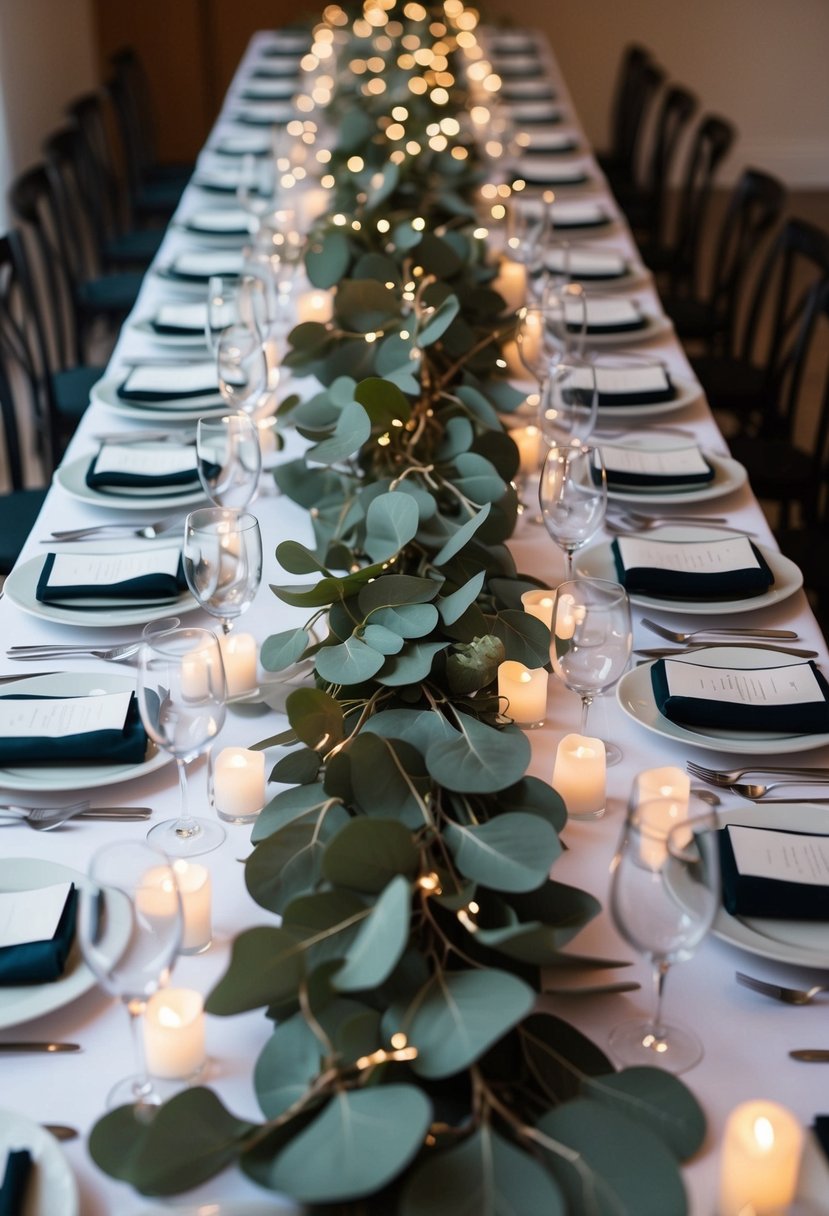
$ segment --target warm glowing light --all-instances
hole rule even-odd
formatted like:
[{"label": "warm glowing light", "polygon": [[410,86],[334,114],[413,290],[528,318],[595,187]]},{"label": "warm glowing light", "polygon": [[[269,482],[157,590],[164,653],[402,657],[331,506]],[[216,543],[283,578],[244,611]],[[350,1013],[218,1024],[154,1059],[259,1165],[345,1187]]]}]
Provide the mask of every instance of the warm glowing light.
[{"label": "warm glowing light", "polygon": [[446,104],[449,100],[449,94],[446,89],[442,87],[434,88],[430,95],[433,102],[438,105]]},{"label": "warm glowing light", "polygon": [[349,158],[347,162],[347,168],[352,172],[360,172],[364,167],[364,161],[362,157],[355,155]]},{"label": "warm glowing light", "polygon": [[409,115],[409,110],[404,106],[398,105],[393,107],[391,112],[391,116],[395,121],[400,123],[405,122]]}]

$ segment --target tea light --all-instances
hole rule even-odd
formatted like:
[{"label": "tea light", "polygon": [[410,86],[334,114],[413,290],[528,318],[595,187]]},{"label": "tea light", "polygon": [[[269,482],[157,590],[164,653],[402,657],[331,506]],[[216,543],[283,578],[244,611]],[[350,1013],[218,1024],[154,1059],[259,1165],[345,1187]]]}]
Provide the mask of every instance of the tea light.
[{"label": "tea light", "polygon": [[509,431],[509,435],[518,447],[520,463],[519,471],[522,476],[532,475],[537,473],[540,461],[541,439],[541,431],[537,426],[532,425],[524,427],[513,428]]},{"label": "tea light", "polygon": [[299,295],[296,301],[296,315],[298,323],[315,321],[324,324],[331,319],[333,311],[333,304],[331,295],[328,291],[314,290]]},{"label": "tea light", "polygon": [[794,1115],[784,1107],[771,1101],[757,1100],[743,1103],[731,1112],[725,1130],[722,1148],[718,1216],[781,1216],[793,1199],[797,1183],[803,1138],[803,1130]]},{"label": "tea light", "polygon": [[184,954],[202,953],[210,946],[212,939],[211,912],[211,881],[209,871],[203,865],[178,859],[173,864],[182,904],[183,918],[183,932],[180,952]]},{"label": "tea light", "polygon": [[548,672],[543,668],[529,669],[519,662],[508,660],[500,664],[498,670],[498,682],[499,696],[507,700],[506,712],[518,725],[530,727],[543,725],[546,713],[548,682]]},{"label": "tea light", "polygon": [[182,657],[180,686],[182,695],[185,700],[198,701],[210,698],[211,683],[210,676],[210,659],[209,648],[203,647],[195,649]]},{"label": "tea light", "polygon": [[306,228],[310,228],[311,224],[325,213],[330,205],[331,196],[330,191],[323,187],[310,187],[305,191],[301,199],[300,206]]},{"label": "tea light", "polygon": [[604,743],[600,739],[571,734],[564,737],[558,745],[552,782],[554,789],[560,794],[566,805],[569,818],[576,819],[600,818],[604,813],[606,801],[606,759]]},{"label": "tea light", "polygon": [[562,641],[567,641],[573,638],[577,625],[583,624],[586,614],[586,608],[583,604],[577,605],[573,596],[565,592],[559,596],[559,605],[555,620],[555,637]]},{"label": "tea light", "polygon": [[253,635],[242,633],[221,636],[220,643],[226,678],[228,696],[233,697],[249,692],[258,685],[257,666],[257,645]]},{"label": "tea light", "polygon": [[645,770],[636,775],[634,786],[635,805],[654,799],[670,799],[677,805],[676,820],[687,815],[690,792],[690,777],[685,771],[675,766],[666,766],[659,768]]},{"label": "tea light", "polygon": [[635,779],[631,799],[632,807],[642,808],[641,859],[650,869],[658,870],[667,858],[667,837],[673,827],[688,816],[690,792],[690,779],[687,773],[673,765],[640,772]]},{"label": "tea light", "polygon": [[543,352],[543,344],[544,332],[542,315],[536,311],[527,310],[521,320],[520,330],[516,341],[519,351],[519,356],[525,365],[531,367],[538,361]]},{"label": "tea light", "polygon": [[541,621],[550,629],[552,625],[552,613],[554,601],[554,593],[546,590],[524,592],[521,597],[522,605],[525,611]]},{"label": "tea light", "polygon": [[152,1076],[170,1079],[186,1079],[197,1075],[204,1065],[206,1056],[203,1002],[200,993],[186,989],[163,989],[148,999],[143,1021],[143,1033],[147,1070]]},{"label": "tea light", "polygon": [[230,822],[250,822],[258,815],[265,803],[265,752],[254,751],[239,747],[225,747],[217,756],[212,766],[212,784],[213,802],[218,816]]},{"label": "tea light", "polygon": [[160,865],[148,869],[142,877],[141,885],[136,890],[135,902],[136,914],[147,920],[156,922],[160,931],[164,920],[179,917],[180,897],[175,880],[169,867]]},{"label": "tea light", "polygon": [[516,311],[525,304],[527,292],[527,272],[524,264],[507,258],[501,258],[498,274],[491,284],[492,288],[504,299],[508,311]]}]

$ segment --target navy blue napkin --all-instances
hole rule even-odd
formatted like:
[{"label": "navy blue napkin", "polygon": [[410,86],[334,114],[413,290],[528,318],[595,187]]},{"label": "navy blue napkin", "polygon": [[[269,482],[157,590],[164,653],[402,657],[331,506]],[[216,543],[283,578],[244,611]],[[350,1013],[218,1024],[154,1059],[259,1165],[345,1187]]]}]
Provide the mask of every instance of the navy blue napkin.
[{"label": "navy blue napkin", "polygon": [[101,451],[92,460],[86,474],[86,483],[89,488],[102,491],[121,488],[155,488],[191,490],[198,487],[200,483],[195,461],[193,468],[165,475],[157,475],[139,474],[112,470],[100,473],[95,470]]},{"label": "navy blue napkin", "polygon": [[[505,102],[552,101],[556,100],[557,95],[551,87],[541,92],[534,92],[530,97],[521,89],[512,88],[507,84],[502,86],[499,94],[500,100]],[[522,79],[527,79],[526,75],[522,74]]]},{"label": "navy blue napkin", "polygon": [[48,582],[57,554],[48,553],[36,589],[36,599],[40,602],[60,605],[77,599],[112,598],[133,601],[175,599],[186,590],[187,584],[180,556],[176,574],[157,572],[115,583],[89,585],[83,584],[55,587],[49,587]]},{"label": "navy blue napkin", "polygon": [[710,483],[716,474],[714,468],[705,459],[706,471],[694,474],[653,474],[607,469],[607,483],[609,488],[620,487],[651,489],[664,488],[679,492],[685,489],[689,490]]},{"label": "navy blue napkin", "polygon": [[[0,947],[0,986],[22,986],[53,982],[61,977],[74,941],[76,924],[78,892],[72,884],[53,937],[49,939]],[[5,1210],[0,1204],[0,1214]]]},{"label": "navy blue napkin", "polygon": [[631,593],[640,593],[666,599],[722,600],[754,597],[765,593],[774,582],[774,575],[759,550],[751,543],[751,548],[758,563],[756,568],[720,571],[706,573],[666,570],[655,567],[639,567],[625,568],[617,539],[610,544],[618,581]]},{"label": "navy blue napkin", "polygon": [[816,1115],[813,1124],[813,1130],[820,1146],[828,1161],[829,1159],[829,1115]]},{"label": "navy blue napkin", "polygon": [[[587,324],[586,333],[595,335],[619,333],[637,331],[644,328],[650,323],[649,318],[643,315],[639,315],[627,321],[604,325],[595,325]],[[568,322],[567,328],[568,332],[576,334],[581,332],[583,326],[578,322]]]},{"label": "navy blue napkin", "polygon": [[[611,393],[599,391],[598,398],[598,403],[601,408],[645,404],[654,404],[673,400],[677,394],[676,388],[668,375],[665,389],[641,390],[630,392],[619,392]],[[579,276],[586,279],[586,276]]]},{"label": "navy blue napkin", "polygon": [[[36,765],[58,763],[62,764],[74,762],[109,764],[139,764],[144,761],[147,750],[147,736],[141,721],[136,695],[132,693],[123,726],[119,728],[94,730],[62,737],[34,736],[26,738],[0,737],[0,766]],[[19,694],[9,694],[0,700],[31,700],[62,699]]]},{"label": "navy blue napkin", "polygon": [[[729,828],[725,827],[718,832],[718,840],[721,866],[723,906],[730,914],[749,917],[819,921],[829,921],[829,886],[820,886],[742,874],[738,868]],[[807,836],[812,834],[797,832],[788,834]]]},{"label": "navy blue napkin", "polygon": [[2,1185],[0,1189],[0,1216],[22,1216],[28,1183],[32,1169],[32,1159],[28,1150],[23,1149],[8,1152]]},{"label": "navy blue napkin", "polygon": [[721,728],[742,731],[784,732],[791,735],[829,732],[829,685],[812,660],[808,661],[823,697],[822,701],[772,705],[742,704],[711,699],[672,695],[669,690],[665,659],[660,659],[653,663],[651,670],[651,683],[655,702],[660,712],[668,719],[682,725],[703,728]]}]

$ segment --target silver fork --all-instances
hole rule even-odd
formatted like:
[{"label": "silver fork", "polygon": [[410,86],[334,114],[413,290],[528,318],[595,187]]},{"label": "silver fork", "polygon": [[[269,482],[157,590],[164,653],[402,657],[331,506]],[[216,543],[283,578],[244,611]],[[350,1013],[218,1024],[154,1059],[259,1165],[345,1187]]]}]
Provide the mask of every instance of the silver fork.
[{"label": "silver fork", "polygon": [[150,808],[139,807],[118,809],[114,808],[92,808],[87,800],[60,807],[29,807],[13,805],[0,805],[0,821],[18,822],[22,821],[35,830],[46,831],[74,818],[82,818],[98,820],[115,820],[134,821],[147,819],[151,813]]},{"label": "silver fork", "polygon": [[118,522],[52,532],[49,538],[44,539],[39,543],[46,544],[109,536],[134,536],[146,539],[154,539],[182,525],[184,516],[176,515],[138,526],[133,522]]},{"label": "silver fork", "polygon": [[611,515],[639,524],[643,527],[655,527],[667,524],[711,526],[720,527],[728,524],[728,519],[724,517],[691,514],[661,515],[630,509],[620,504],[611,503],[609,510]]},{"label": "silver fork", "polygon": [[772,997],[788,1004],[803,1005],[811,1002],[816,995],[829,991],[829,987],[822,985],[815,985],[807,989],[801,989],[764,981],[737,971],[736,978],[738,983],[753,990]]},{"label": "silver fork", "polygon": [[43,659],[58,658],[64,659],[93,657],[108,661],[122,661],[136,655],[142,644],[141,640],[105,648],[86,648],[55,644],[20,646],[12,646],[7,652],[7,658],[17,661],[38,661]]},{"label": "silver fork", "polygon": [[730,786],[731,791],[753,801],[762,801],[773,791],[782,787],[806,787],[829,786],[829,773],[822,776],[806,779],[795,777],[789,777],[764,784],[758,783],[735,783]]},{"label": "silver fork", "polygon": [[678,643],[685,643],[700,635],[730,636],[775,639],[798,640],[798,635],[795,631],[780,629],[768,629],[745,627],[722,627],[713,625],[688,632],[675,631],[647,618],[642,618],[641,622],[646,628],[667,640]]},{"label": "silver fork", "polygon": [[719,788],[730,788],[743,777],[749,774],[789,775],[799,777],[829,778],[829,769],[811,767],[774,767],[760,764],[728,770],[714,770],[692,761],[686,761],[686,768],[691,775]]}]

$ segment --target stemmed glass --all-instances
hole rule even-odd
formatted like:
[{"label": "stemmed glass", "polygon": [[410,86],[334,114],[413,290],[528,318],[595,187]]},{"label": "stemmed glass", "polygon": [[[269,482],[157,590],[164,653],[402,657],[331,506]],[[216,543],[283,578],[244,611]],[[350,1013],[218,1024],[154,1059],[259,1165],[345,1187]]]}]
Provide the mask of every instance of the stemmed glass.
[{"label": "stemmed glass", "polygon": [[591,447],[567,447],[553,446],[547,453],[541,473],[539,485],[539,499],[543,523],[551,537],[566,554],[566,578],[571,580],[573,572],[573,553],[591,539],[603,522],[607,507],[607,489],[606,474],[600,449]]},{"label": "stemmed glass", "polygon": [[615,925],[628,943],[652,963],[654,971],[655,1006],[652,1018],[624,1023],[613,1029],[609,1040],[612,1051],[622,1064],[659,1066],[673,1073],[681,1073],[696,1064],[703,1055],[702,1043],[688,1028],[662,1021],[662,998],[665,979],[671,964],[688,960],[712,924],[720,903],[720,875],[716,816],[692,795],[687,818],[675,823],[675,804],[669,799],[654,799],[634,807],[628,815],[621,841],[611,864],[610,908]]},{"label": "stemmed glass", "polygon": [[[119,1082],[108,1095],[109,1108],[131,1104],[140,1110],[160,1105],[162,1100],[148,1075],[144,1055],[141,1021],[148,999],[167,982],[182,940],[183,916],[175,873],[165,854],[144,841],[128,840],[105,845],[92,856],[88,877],[81,885],[78,914],[78,939],[83,958],[104,990],[122,1000],[130,1017],[138,1073]],[[126,917],[131,926],[126,947],[115,956],[103,945],[102,926]]]},{"label": "stemmed glass", "polygon": [[595,368],[590,361],[573,356],[564,358],[552,367],[542,392],[539,423],[543,438],[549,446],[579,446],[591,436],[595,426],[598,409],[598,395]]},{"label": "stemmed glass", "polygon": [[200,418],[197,425],[196,446],[199,478],[206,494],[216,506],[240,509],[246,508],[256,495],[262,466],[262,457],[257,424],[246,414],[238,412],[220,417]]},{"label": "stemmed glass", "polygon": [[207,347],[213,355],[217,354],[219,341],[223,333],[231,326],[240,325],[249,329],[262,340],[262,330],[267,314],[267,303],[264,284],[253,275],[240,275],[222,276],[214,275],[209,277],[206,304],[205,334]]},{"label": "stemmed glass", "polygon": [[214,507],[195,510],[186,517],[184,530],[183,565],[188,587],[202,608],[220,620],[224,635],[230,634],[233,620],[250,606],[260,585],[262,572],[262,541],[258,522],[254,515],[226,508]]},{"label": "stemmed glass", "polygon": [[172,755],[177,765],[181,797],[179,819],[163,821],[151,829],[148,836],[171,856],[193,856],[215,849],[225,837],[224,828],[212,821],[193,817],[188,809],[187,764],[207,750],[216,738],[225,720],[226,685],[224,668],[218,639],[208,629],[184,628],[157,635],[146,641],[139,652],[137,695],[142,722],[148,734],[158,746]]},{"label": "stemmed glass", "polygon": [[[582,697],[580,733],[586,736],[589,710],[595,697],[613,687],[626,670],[632,649],[632,629],[629,599],[626,590],[617,583],[599,579],[578,579],[561,584],[557,590],[552,613],[550,657],[553,671],[571,691],[577,692]],[[622,754],[617,745],[605,742],[607,766],[618,763]]]},{"label": "stemmed glass", "polygon": [[217,346],[217,367],[220,392],[230,408],[253,414],[268,388],[268,365],[266,352],[259,332],[242,325],[234,324],[221,333]]}]

